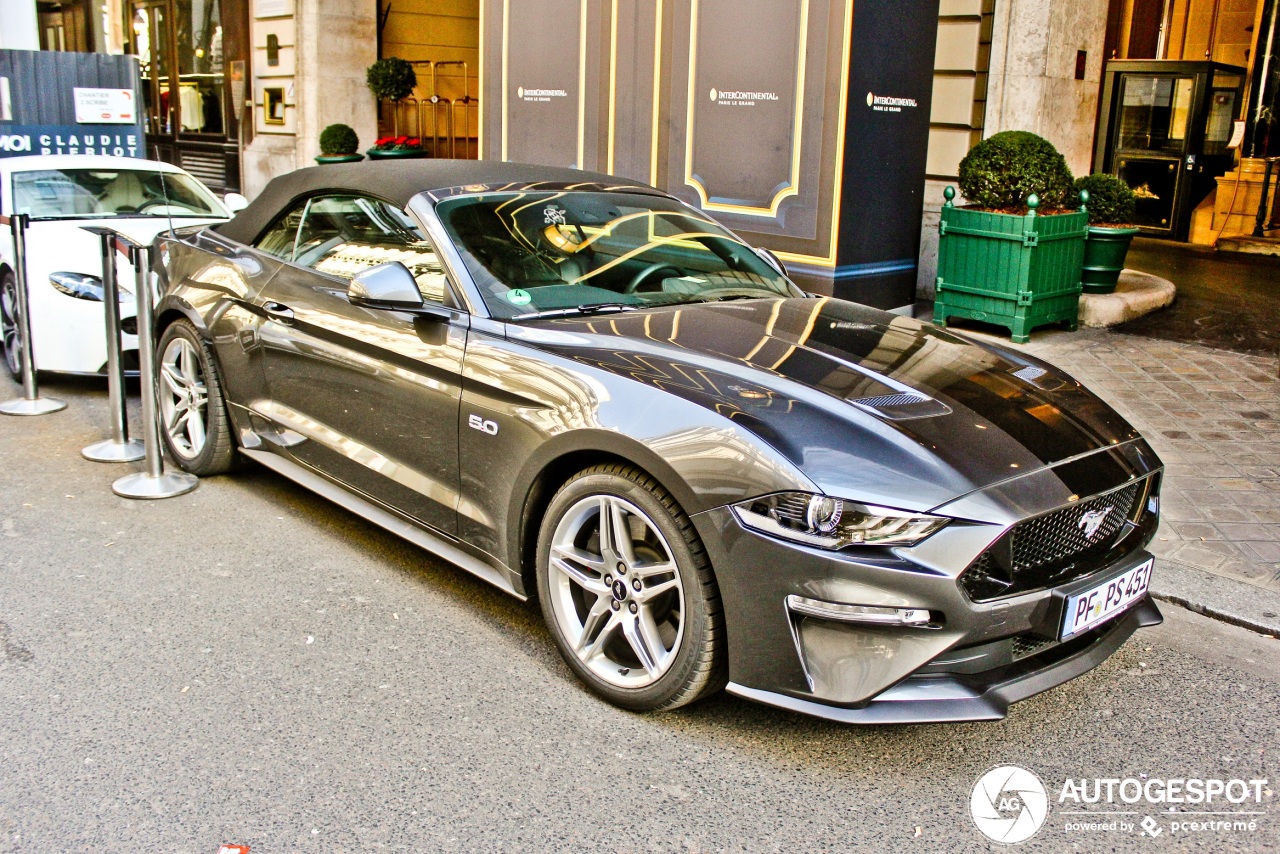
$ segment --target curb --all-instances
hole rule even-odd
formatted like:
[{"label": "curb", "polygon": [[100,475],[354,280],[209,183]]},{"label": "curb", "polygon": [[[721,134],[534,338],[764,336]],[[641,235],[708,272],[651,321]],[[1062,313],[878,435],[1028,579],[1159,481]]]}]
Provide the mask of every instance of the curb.
[{"label": "curb", "polygon": [[1156,572],[1153,577],[1152,597],[1171,603],[1208,617],[1262,634],[1280,638],[1280,593],[1157,557]]}]

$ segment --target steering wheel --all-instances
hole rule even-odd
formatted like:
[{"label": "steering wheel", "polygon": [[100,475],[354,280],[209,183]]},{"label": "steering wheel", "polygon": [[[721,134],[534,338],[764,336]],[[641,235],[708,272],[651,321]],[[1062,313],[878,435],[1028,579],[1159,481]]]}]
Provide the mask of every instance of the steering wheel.
[{"label": "steering wheel", "polygon": [[623,290],[624,294],[632,294],[638,292],[642,286],[650,279],[660,272],[668,272],[673,273],[678,277],[684,275],[683,271],[668,262],[654,262],[643,268],[635,274]]}]

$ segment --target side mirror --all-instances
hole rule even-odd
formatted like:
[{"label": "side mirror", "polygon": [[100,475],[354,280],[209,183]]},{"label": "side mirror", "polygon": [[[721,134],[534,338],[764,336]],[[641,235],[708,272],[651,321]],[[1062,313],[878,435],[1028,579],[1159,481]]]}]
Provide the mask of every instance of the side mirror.
[{"label": "side mirror", "polygon": [[758,247],[754,250],[761,258],[783,276],[789,278],[789,275],[783,262],[771,250],[764,248]]},{"label": "side mirror", "polygon": [[226,193],[223,199],[224,205],[233,215],[246,208],[249,204],[247,197],[239,193]]},{"label": "side mirror", "polygon": [[351,279],[347,293],[348,299],[353,305],[374,308],[414,311],[424,309],[424,301],[415,279],[406,266],[399,262],[389,262],[362,270]]}]

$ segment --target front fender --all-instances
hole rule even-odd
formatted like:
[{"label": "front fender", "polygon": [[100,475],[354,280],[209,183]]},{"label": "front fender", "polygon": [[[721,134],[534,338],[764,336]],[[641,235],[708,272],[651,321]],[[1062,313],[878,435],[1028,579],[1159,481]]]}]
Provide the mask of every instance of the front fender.
[{"label": "front fender", "polygon": [[[688,400],[553,353],[531,350],[524,345],[474,331],[468,343],[460,417],[461,491],[458,525],[463,539],[516,569],[522,566],[523,521],[539,491],[553,492],[568,476],[600,459],[624,460],[644,469],[666,487],[689,515],[768,492],[788,490],[817,491],[813,483],[792,464],[740,424]],[[479,424],[491,423],[491,430],[471,429],[473,415]]]}]

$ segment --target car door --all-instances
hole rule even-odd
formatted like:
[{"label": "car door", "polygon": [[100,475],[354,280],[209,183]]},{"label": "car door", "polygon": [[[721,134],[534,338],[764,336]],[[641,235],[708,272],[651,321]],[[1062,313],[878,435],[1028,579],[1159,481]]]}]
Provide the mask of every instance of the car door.
[{"label": "car door", "polygon": [[[288,261],[255,298],[264,319],[260,332],[269,398],[254,406],[257,414],[272,421],[289,440],[281,443],[283,453],[393,509],[449,534],[455,532],[459,482],[458,439],[461,370],[469,323],[428,240],[404,212],[374,198],[345,194],[311,197],[289,212],[258,242],[259,249]],[[348,281],[360,270],[398,260],[415,274],[425,301],[448,309],[447,319],[352,305],[347,296]]]}]

